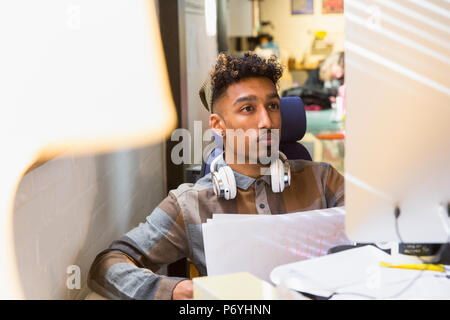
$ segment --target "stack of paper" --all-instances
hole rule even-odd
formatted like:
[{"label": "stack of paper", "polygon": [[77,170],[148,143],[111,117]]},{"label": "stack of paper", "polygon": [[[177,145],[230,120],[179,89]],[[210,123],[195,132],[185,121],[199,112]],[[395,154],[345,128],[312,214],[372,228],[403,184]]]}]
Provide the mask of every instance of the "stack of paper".
[{"label": "stack of paper", "polygon": [[345,211],[343,207],[335,208],[276,215],[215,214],[207,222],[202,225],[205,254],[207,270],[209,276],[239,272],[249,272],[263,280],[270,281],[270,271],[280,265],[325,255],[330,248],[338,245],[351,244],[344,233],[344,225]]}]

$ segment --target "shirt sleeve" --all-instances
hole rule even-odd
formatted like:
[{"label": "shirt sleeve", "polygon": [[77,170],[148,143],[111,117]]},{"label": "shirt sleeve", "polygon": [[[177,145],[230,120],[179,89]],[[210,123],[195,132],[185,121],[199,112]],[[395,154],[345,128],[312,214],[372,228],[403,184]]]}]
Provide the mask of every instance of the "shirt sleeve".
[{"label": "shirt sleeve", "polygon": [[343,176],[333,167],[329,165],[327,177],[325,187],[325,196],[328,208],[335,207],[344,206],[345,192],[344,194],[345,181]]},{"label": "shirt sleeve", "polygon": [[183,216],[175,196],[170,193],[168,197],[161,202],[145,220],[118,240],[114,241],[109,248],[98,254],[91,266],[88,277],[88,286],[97,293],[111,299],[172,299],[173,290],[177,283],[186,279],[164,276],[154,273],[164,265],[178,260],[189,255],[189,252]]}]

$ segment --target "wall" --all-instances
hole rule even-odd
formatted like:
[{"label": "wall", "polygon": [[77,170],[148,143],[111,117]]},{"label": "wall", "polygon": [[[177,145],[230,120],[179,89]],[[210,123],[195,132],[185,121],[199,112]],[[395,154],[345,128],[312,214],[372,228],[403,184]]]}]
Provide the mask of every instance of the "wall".
[{"label": "wall", "polygon": [[314,14],[292,15],[291,0],[265,0],[260,2],[261,21],[272,21],[274,28],[273,32],[269,27],[264,27],[263,31],[268,31],[274,36],[274,40],[278,43],[281,51],[281,55],[289,56],[293,56],[297,58],[303,57],[304,52],[309,50],[313,36],[312,34],[308,34],[308,30],[326,30],[331,37],[336,40],[334,50],[343,50],[344,40],[345,37],[344,30],[345,23],[343,14],[322,14],[322,0],[314,0]]},{"label": "wall", "polygon": [[[50,161],[26,174],[20,183],[16,197],[14,219],[15,244],[19,271],[25,294],[27,299],[65,299],[82,298],[87,293],[85,283],[89,268],[96,255],[116,239],[142,221],[165,196],[165,183],[164,152],[162,143],[154,146],[133,150],[129,150],[108,154],[65,158],[61,156]],[[70,264],[80,266],[82,286],[80,290],[66,288],[67,268]]]},{"label": "wall", "polygon": [[[202,126],[203,134],[209,127],[209,114],[203,106],[200,100],[198,92],[207,75],[215,63],[217,55],[217,35],[208,35],[206,32],[204,0],[186,0],[183,7],[184,11],[184,25],[186,69],[187,107],[187,119],[188,123],[183,123],[183,127],[188,128],[192,135],[194,134],[194,121],[202,121]],[[192,159],[194,154],[192,151]]]}]

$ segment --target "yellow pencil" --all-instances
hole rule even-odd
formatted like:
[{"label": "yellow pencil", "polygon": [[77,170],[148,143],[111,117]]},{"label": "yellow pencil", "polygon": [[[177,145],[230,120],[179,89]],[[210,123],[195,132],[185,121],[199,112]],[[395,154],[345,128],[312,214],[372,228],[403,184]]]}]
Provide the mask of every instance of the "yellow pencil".
[{"label": "yellow pencil", "polygon": [[445,272],[445,270],[444,265],[440,264],[416,264],[404,265],[406,264],[400,265],[396,265],[384,262],[380,262],[380,266],[382,267],[395,268],[403,269],[422,270],[443,272]]}]

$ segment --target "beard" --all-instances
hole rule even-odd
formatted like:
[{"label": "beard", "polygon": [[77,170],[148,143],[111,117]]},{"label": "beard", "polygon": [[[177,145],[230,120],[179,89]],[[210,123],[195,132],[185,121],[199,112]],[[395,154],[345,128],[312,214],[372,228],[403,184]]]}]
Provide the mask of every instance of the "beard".
[{"label": "beard", "polygon": [[[253,133],[244,132],[246,133],[232,136],[232,141],[227,141],[225,147],[226,163],[249,164],[269,165],[273,161],[278,158],[279,142],[279,129],[275,129],[271,130],[267,129],[263,129],[258,132],[255,129]],[[230,138],[229,133],[226,137]]]}]

